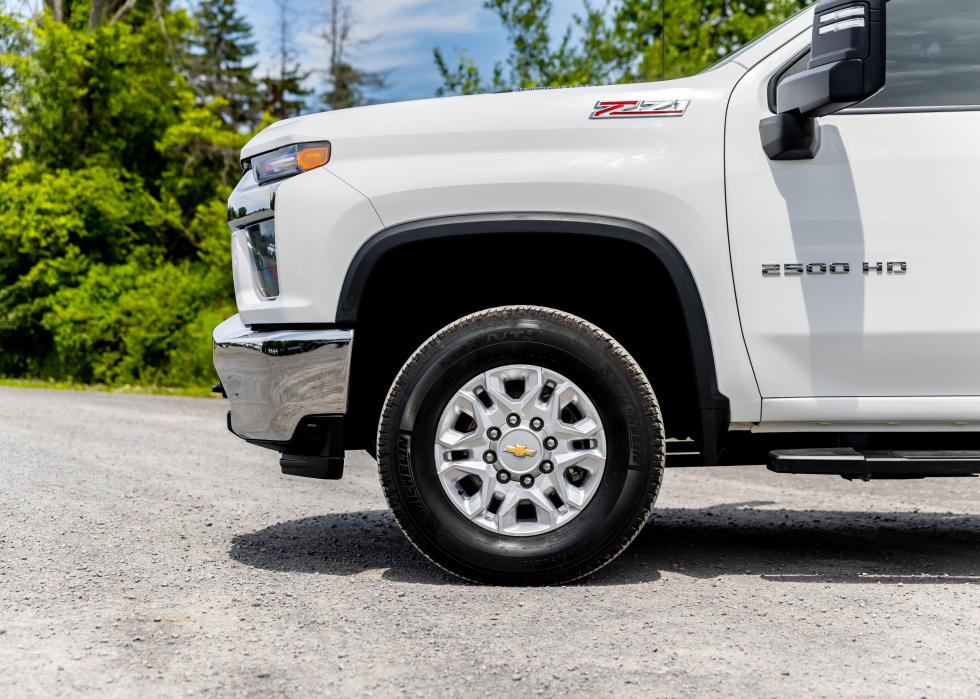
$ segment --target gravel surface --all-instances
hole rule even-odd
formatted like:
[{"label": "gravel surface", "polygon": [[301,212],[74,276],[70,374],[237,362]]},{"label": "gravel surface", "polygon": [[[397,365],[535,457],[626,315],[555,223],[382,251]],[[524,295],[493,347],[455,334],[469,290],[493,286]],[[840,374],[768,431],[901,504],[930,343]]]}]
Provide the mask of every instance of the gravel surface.
[{"label": "gravel surface", "polygon": [[776,476],[760,467],[668,470],[655,518],[621,559],[586,582],[558,588],[508,589],[464,585],[435,569],[410,547],[385,509],[373,462],[364,453],[349,454],[347,475],[341,482],[320,482],[280,476],[275,453],[242,444],[225,430],[223,401],[0,388],[0,697],[94,694],[113,697],[192,695],[643,696],[787,695],[925,697],[980,695],[980,482],[973,480],[850,483],[834,477]]}]

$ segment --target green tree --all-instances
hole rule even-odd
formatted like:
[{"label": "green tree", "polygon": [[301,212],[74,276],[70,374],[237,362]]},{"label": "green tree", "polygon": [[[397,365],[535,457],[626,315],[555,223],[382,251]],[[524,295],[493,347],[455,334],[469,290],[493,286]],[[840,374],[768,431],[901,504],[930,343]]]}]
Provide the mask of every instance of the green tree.
[{"label": "green tree", "polygon": [[[687,76],[701,71],[726,55],[739,49],[772,27],[796,13],[813,0],[654,0],[620,0],[611,17],[604,22],[597,22],[588,37],[595,45],[595,55],[617,81],[644,81]],[[597,16],[593,13],[588,16],[593,19]]]},{"label": "green tree", "polygon": [[279,61],[278,70],[275,75],[268,75],[262,80],[264,104],[265,110],[276,120],[298,116],[305,108],[307,98],[314,92],[304,86],[313,71],[303,71],[294,56],[290,41],[289,0],[274,0],[279,10],[279,48],[278,55]]},{"label": "green tree", "polygon": [[256,64],[248,61],[256,54],[256,46],[252,39],[252,27],[238,12],[236,0],[202,0],[195,14],[196,28],[192,58],[190,65],[194,86],[205,101],[220,96],[225,102],[218,111],[224,123],[236,130],[250,130],[260,121],[262,107],[258,85],[253,76]]},{"label": "green tree", "polygon": [[443,82],[436,90],[436,96],[475,94],[503,89],[502,69],[499,63],[495,66],[491,81],[488,85],[484,84],[478,67],[465,51],[457,51],[456,65],[452,66],[448,63],[441,49],[435,47],[433,54],[437,69]]},{"label": "green tree", "polygon": [[495,63],[490,83],[484,83],[476,66],[464,52],[459,54],[456,66],[451,67],[440,49],[434,49],[435,62],[443,80],[439,94],[471,94],[479,92],[563,84],[573,70],[575,55],[571,45],[572,27],[567,28],[557,47],[553,46],[549,30],[552,11],[552,0],[484,0],[484,8],[496,13],[505,30],[511,49],[504,61]]},{"label": "green tree", "polygon": [[330,0],[327,28],[320,34],[329,51],[329,63],[325,72],[330,87],[321,97],[321,102],[331,109],[343,109],[362,105],[366,103],[366,90],[382,88],[387,84],[383,73],[362,70],[356,67],[349,61],[348,50],[354,25],[353,15],[350,5],[344,0]]},{"label": "green tree", "polygon": [[15,69],[16,57],[22,54],[25,49],[25,34],[16,20],[12,17],[0,13],[0,177],[6,176],[14,156],[11,140],[10,121],[9,105],[16,90],[17,76]]},{"label": "green tree", "polygon": [[200,102],[183,72],[194,27],[192,18],[161,0],[90,3],[51,0],[42,15],[22,21],[4,14],[0,23],[0,87],[3,91],[6,145],[0,171],[0,217],[17,224],[0,228],[0,361],[0,374],[106,381],[112,383],[149,382],[184,384],[210,374],[209,339],[200,319],[231,312],[227,233],[223,202],[240,170],[232,157],[248,136],[228,127],[220,116],[228,104],[221,98]]},{"label": "green tree", "polygon": [[[112,24],[125,18],[139,4],[138,0],[44,0],[44,4],[54,21],[68,23],[77,28],[87,27],[90,31],[104,24]],[[151,4],[144,1],[143,6]]]},{"label": "green tree", "polygon": [[437,48],[434,59],[443,81],[439,94],[469,94],[491,90],[537,87],[650,81],[695,74],[801,9],[813,0],[612,0],[600,8],[583,0],[583,8],[555,41],[550,32],[552,0],[484,0],[484,7],[497,15],[509,37],[510,51],[505,60],[495,65],[491,82],[484,82],[476,65],[462,52],[453,66]]}]

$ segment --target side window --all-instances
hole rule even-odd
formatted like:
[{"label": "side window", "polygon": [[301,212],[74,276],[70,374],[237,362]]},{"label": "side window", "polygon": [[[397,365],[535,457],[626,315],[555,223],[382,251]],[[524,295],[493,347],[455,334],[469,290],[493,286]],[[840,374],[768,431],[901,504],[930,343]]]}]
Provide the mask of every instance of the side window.
[{"label": "side window", "polygon": [[857,107],[859,108],[890,108],[925,107],[980,106],[980,3],[976,0],[890,0],[887,6],[887,42],[886,85],[882,91]]}]

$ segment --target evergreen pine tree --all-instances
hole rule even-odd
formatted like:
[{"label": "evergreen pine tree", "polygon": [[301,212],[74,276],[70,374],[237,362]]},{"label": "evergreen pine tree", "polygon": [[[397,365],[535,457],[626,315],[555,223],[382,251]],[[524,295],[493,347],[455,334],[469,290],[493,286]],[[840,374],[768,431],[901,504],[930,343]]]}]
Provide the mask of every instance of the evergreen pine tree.
[{"label": "evergreen pine tree", "polygon": [[252,27],[238,12],[235,0],[202,0],[195,14],[197,21],[196,49],[192,59],[193,80],[200,96],[207,100],[220,96],[228,103],[220,112],[225,124],[237,130],[248,130],[258,122],[262,106],[258,86],[253,78],[256,64],[247,62],[256,52],[256,46],[252,39]]}]

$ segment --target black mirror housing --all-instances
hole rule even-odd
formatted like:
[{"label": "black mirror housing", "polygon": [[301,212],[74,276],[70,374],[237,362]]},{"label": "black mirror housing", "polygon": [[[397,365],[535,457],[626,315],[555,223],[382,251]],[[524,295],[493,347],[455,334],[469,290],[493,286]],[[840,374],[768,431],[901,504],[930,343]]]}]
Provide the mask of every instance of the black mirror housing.
[{"label": "black mirror housing", "polygon": [[804,117],[798,112],[790,112],[772,116],[762,120],[760,124],[760,132],[764,151],[770,160],[805,160],[815,158],[820,148],[820,130],[815,119]]},{"label": "black mirror housing", "polygon": [[815,8],[811,54],[807,70],[784,80],[777,88],[776,103],[778,113],[796,112],[809,118],[828,115],[863,101],[878,92],[885,84],[885,30],[886,0],[822,0]]}]

